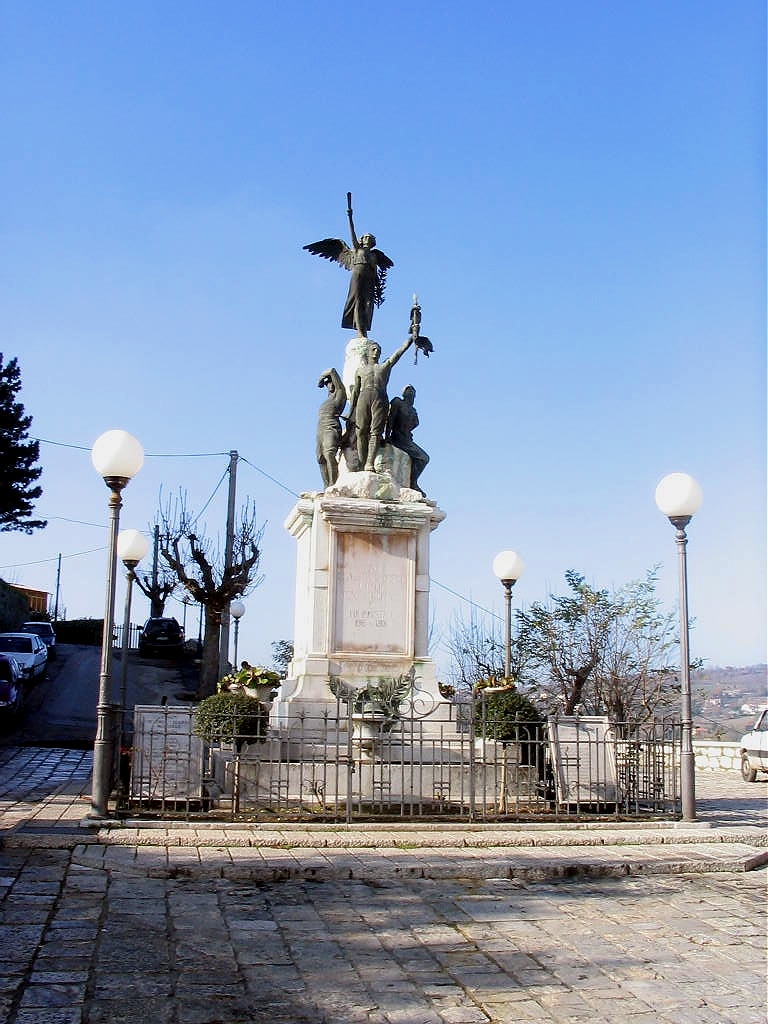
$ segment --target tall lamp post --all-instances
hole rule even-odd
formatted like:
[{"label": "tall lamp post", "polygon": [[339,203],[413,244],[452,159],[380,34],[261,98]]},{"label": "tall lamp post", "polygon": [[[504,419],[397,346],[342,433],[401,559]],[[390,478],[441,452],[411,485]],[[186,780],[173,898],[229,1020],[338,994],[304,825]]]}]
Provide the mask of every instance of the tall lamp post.
[{"label": "tall lamp post", "polygon": [[655,492],[655,500],[660,511],[666,515],[675,528],[679,559],[681,687],[681,804],[683,821],[694,821],[696,817],[695,794],[695,759],[692,744],[692,721],[687,581],[686,528],[703,499],[701,488],[694,478],[685,473],[673,473],[664,477],[659,483]]},{"label": "tall lamp post", "polygon": [[149,541],[142,533],[134,529],[120,531],[117,541],[117,554],[126,568],[126,590],[122,638],[121,665],[119,696],[119,705],[120,725],[115,761],[119,766],[119,752],[125,730],[126,691],[127,669],[130,635],[130,621],[132,590],[137,565],[149,550]]},{"label": "tall lamp post", "polygon": [[233,669],[236,673],[238,669],[238,644],[239,622],[240,618],[245,614],[245,607],[241,600],[236,600],[230,603],[230,610],[231,614],[234,619],[234,654]]},{"label": "tall lamp post", "polygon": [[92,789],[90,818],[106,818],[110,791],[113,760],[113,731],[111,727],[111,667],[119,513],[122,506],[121,492],[143,464],[143,448],[136,438],[122,430],[110,430],[100,436],[93,445],[91,462],[103,478],[110,492],[109,507],[109,538],[105,602],[97,711],[97,729],[94,744]]},{"label": "tall lamp post", "polygon": [[493,572],[502,583],[505,590],[506,622],[505,645],[505,679],[509,682],[511,674],[511,594],[512,588],[521,575],[525,568],[521,558],[516,552],[505,550],[496,555],[492,564]]}]

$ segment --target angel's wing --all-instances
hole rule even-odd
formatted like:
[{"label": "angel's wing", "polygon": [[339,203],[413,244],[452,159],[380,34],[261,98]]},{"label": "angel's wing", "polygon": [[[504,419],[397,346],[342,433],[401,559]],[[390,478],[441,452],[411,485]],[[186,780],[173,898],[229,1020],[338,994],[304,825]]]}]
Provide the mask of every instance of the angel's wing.
[{"label": "angel's wing", "polygon": [[336,238],[328,238],[303,246],[303,249],[313,254],[332,261],[336,261],[348,269],[350,268],[350,260],[352,252],[343,240]]},{"label": "angel's wing", "polygon": [[379,307],[384,300],[384,294],[386,283],[387,270],[394,266],[392,260],[377,248],[372,248],[371,253],[375,259],[377,270],[377,278],[375,286],[375,297],[376,305]]},{"label": "angel's wing", "polygon": [[386,271],[390,269],[394,266],[392,260],[377,248],[372,248],[371,252],[375,258],[379,272],[386,274]]}]

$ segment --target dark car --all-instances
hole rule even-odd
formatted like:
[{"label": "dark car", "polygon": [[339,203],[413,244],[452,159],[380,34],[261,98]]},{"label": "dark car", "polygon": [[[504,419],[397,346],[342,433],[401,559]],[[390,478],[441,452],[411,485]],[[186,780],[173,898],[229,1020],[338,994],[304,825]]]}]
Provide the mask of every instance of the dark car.
[{"label": "dark car", "polygon": [[21,629],[22,632],[34,634],[41,638],[46,645],[49,659],[55,658],[56,654],[56,636],[52,624],[46,621],[30,621],[24,623]]},{"label": "dark car", "polygon": [[145,624],[139,638],[139,653],[141,657],[164,655],[177,657],[182,654],[184,646],[184,633],[183,629],[175,618],[149,618]]},{"label": "dark car", "polygon": [[0,721],[19,710],[22,699],[21,674],[19,665],[11,655],[0,655]]}]

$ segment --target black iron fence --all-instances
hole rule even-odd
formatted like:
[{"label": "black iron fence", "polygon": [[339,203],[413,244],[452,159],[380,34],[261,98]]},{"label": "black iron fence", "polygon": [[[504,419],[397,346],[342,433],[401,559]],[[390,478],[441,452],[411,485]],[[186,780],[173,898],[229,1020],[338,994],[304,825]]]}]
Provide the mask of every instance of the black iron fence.
[{"label": "black iron fence", "polygon": [[214,735],[196,736],[193,709],[173,707],[136,708],[130,778],[124,805],[128,812],[220,816],[235,820],[310,820],[347,822],[382,819],[451,819],[481,822],[601,818],[677,817],[680,812],[680,728],[678,722],[616,723],[602,717],[554,717],[538,722],[505,720],[503,732],[494,728],[484,706],[444,704],[439,715],[400,715],[393,719],[374,711],[357,711],[340,700],[318,717],[299,716],[287,726],[266,726],[261,718],[254,732],[246,735],[224,719]]},{"label": "black iron fence", "polygon": [[[138,649],[139,639],[142,629],[142,625],[130,624],[128,632],[128,649],[133,650]],[[113,626],[113,648],[122,649],[124,628],[122,624]]]}]

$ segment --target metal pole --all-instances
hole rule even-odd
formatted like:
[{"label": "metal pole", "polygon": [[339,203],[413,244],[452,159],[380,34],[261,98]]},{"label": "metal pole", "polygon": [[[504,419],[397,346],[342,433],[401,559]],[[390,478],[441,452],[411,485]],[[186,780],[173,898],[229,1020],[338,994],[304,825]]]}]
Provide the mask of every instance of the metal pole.
[{"label": "metal pole", "polygon": [[233,666],[235,672],[238,668],[238,643],[239,623],[239,619],[235,617],[234,630],[234,659]]},{"label": "metal pole", "polygon": [[157,596],[159,592],[158,587],[158,565],[160,534],[160,525],[155,523],[154,532],[153,562],[152,575],[152,593],[155,595],[152,602],[150,614],[154,617],[157,610],[156,606]]},{"label": "metal pole", "polygon": [[690,663],[689,648],[689,622],[688,613],[686,535],[685,528],[690,521],[691,516],[669,517],[676,529],[676,537],[679,559],[681,677],[681,799],[682,817],[684,821],[696,821],[695,788],[695,757],[692,744],[692,723]]},{"label": "metal pole", "polygon": [[121,659],[121,667],[119,697],[120,731],[117,739],[122,745],[122,738],[125,732],[126,691],[127,671],[127,665],[130,643],[130,618],[133,583],[136,577],[134,571],[138,562],[133,560],[123,560],[126,568],[126,594],[124,612]]},{"label": "metal pole", "polygon": [[[225,580],[231,568],[234,542],[234,531],[236,484],[236,473],[238,454],[237,450],[231,450],[230,455],[228,504],[225,549],[224,576]],[[219,679],[226,675],[229,650],[229,602],[222,610],[220,633],[219,662]]]},{"label": "metal pole", "polygon": [[111,677],[112,641],[115,597],[115,579],[117,556],[117,540],[121,503],[121,492],[128,482],[128,477],[108,477],[105,481],[110,490],[109,510],[110,514],[105,611],[103,628],[97,713],[97,729],[94,743],[92,783],[91,810],[88,816],[92,818],[106,818],[110,792],[113,757],[113,719],[111,699]]},{"label": "metal pole", "polygon": [[506,624],[505,645],[505,680],[509,682],[511,673],[511,593],[515,580],[502,580],[505,591]]}]

